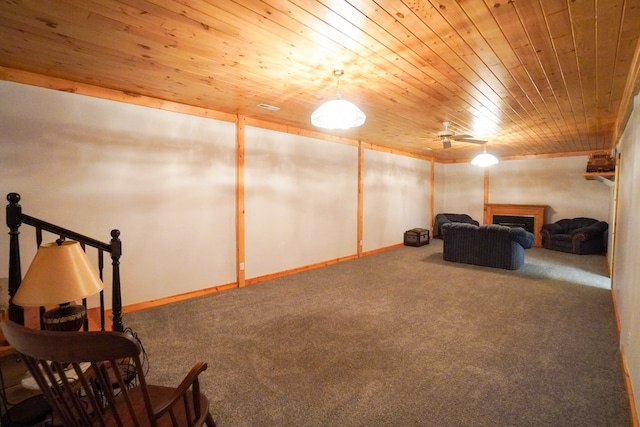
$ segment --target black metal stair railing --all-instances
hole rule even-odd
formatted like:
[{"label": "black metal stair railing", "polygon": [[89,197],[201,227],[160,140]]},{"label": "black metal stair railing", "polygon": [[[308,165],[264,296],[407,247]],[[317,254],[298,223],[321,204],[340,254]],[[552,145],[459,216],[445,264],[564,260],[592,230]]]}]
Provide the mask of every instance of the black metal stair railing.
[{"label": "black metal stair railing", "polygon": [[[43,237],[43,231],[58,235],[60,238],[78,241],[84,249],[88,246],[96,249],[98,258],[98,270],[101,280],[103,279],[105,253],[109,253],[112,261],[112,330],[117,331],[123,331],[120,273],[119,269],[122,250],[120,231],[116,229],[112,229],[110,243],[105,243],[78,233],[22,213],[22,208],[19,203],[22,197],[17,193],[8,193],[7,198],[9,203],[6,208],[6,217],[10,240],[8,289],[9,297],[8,319],[24,325],[24,311],[22,307],[13,304],[13,298],[21,283],[22,279],[19,236],[21,224],[33,226],[35,230],[37,248],[41,245]],[[104,290],[99,293],[100,303],[100,329],[105,331],[105,317]],[[83,329],[88,330],[88,322],[86,318]],[[83,299],[82,303],[86,309],[87,301]],[[44,307],[40,307],[41,321]]]}]

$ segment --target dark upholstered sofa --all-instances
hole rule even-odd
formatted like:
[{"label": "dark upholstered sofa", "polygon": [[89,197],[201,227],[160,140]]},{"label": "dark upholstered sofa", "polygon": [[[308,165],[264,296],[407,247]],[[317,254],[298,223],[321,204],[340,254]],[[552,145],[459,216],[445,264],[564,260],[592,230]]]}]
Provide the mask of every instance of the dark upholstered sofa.
[{"label": "dark upholstered sofa", "polygon": [[456,222],[467,223],[475,225],[479,225],[478,221],[471,219],[473,218],[466,214],[441,213],[436,215],[434,219],[433,236],[435,238],[442,238],[441,233],[441,226],[446,223]]},{"label": "dark upholstered sofa", "polygon": [[443,260],[511,270],[519,269],[524,263],[524,250],[533,247],[534,235],[522,228],[518,227],[513,228],[494,224],[477,226],[472,224],[451,222],[442,225],[443,245]]},{"label": "dark upholstered sofa", "polygon": [[541,230],[542,240],[544,248],[576,254],[603,254],[606,250],[608,225],[606,222],[597,220],[592,218],[579,217],[577,218],[560,220],[552,224],[544,224]]}]

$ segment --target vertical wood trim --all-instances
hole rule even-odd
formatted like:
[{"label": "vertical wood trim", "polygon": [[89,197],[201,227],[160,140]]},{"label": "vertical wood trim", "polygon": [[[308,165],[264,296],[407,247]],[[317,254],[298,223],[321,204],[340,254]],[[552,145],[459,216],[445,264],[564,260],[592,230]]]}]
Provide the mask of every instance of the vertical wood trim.
[{"label": "vertical wood trim", "polygon": [[357,191],[357,253],[358,257],[362,257],[363,253],[362,242],[363,244],[363,185],[364,151],[364,147],[362,141],[358,139],[358,156]]},{"label": "vertical wood trim", "polygon": [[486,206],[489,202],[489,193],[490,177],[490,173],[489,168],[485,168],[484,173],[484,194],[483,205]]},{"label": "vertical wood trim", "polygon": [[607,255],[609,272],[612,288],[612,292],[614,291],[613,287],[615,286],[614,279],[615,246],[616,239],[617,225],[618,194],[620,178],[621,154],[618,152],[615,161],[615,172],[614,179],[613,198],[612,217],[610,220],[610,225],[611,243],[608,248]]},{"label": "vertical wood trim", "polygon": [[244,193],[245,189],[244,178],[245,138],[245,118],[238,115],[236,123],[236,275],[239,288],[245,286],[245,218],[245,200]]},{"label": "vertical wood trim", "polygon": [[429,227],[430,231],[430,237],[434,235],[433,225],[434,221],[434,214],[435,192],[435,160],[432,158],[430,161],[431,168],[430,175],[430,221]]}]

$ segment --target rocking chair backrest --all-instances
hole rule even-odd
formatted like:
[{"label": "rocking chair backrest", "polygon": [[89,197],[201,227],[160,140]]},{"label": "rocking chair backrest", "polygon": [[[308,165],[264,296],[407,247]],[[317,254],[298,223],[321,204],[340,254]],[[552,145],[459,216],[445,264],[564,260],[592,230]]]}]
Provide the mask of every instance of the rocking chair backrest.
[{"label": "rocking chair backrest", "polygon": [[[140,347],[137,341],[128,335],[120,332],[59,332],[28,329],[11,321],[2,323],[2,329],[7,340],[23,357],[26,365],[54,411],[54,422],[68,427],[97,425],[106,426],[146,426],[167,425],[184,426],[214,424],[208,412],[208,404],[204,396],[200,397],[197,375],[207,367],[203,362],[192,369],[192,391],[184,392],[175,401],[153,403],[163,409],[156,414],[151,402],[149,389],[154,390],[154,396],[159,397],[155,390],[168,391],[170,396],[176,395],[175,390],[166,387],[150,386],[146,384],[139,355]],[[122,370],[123,361],[127,361],[135,372],[135,385],[131,384],[132,375]]]}]

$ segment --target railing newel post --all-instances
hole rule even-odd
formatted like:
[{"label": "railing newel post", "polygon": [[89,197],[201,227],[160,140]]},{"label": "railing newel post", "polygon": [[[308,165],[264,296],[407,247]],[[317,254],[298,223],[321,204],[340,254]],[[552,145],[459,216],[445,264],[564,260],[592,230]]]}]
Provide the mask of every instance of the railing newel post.
[{"label": "railing newel post", "polygon": [[6,207],[6,219],[10,237],[8,287],[9,300],[8,315],[8,319],[24,326],[24,308],[13,304],[13,298],[21,283],[22,277],[20,259],[19,234],[20,234],[19,228],[22,223],[21,219],[22,213],[20,202],[20,195],[17,193],[8,193],[7,198],[9,203]]}]

